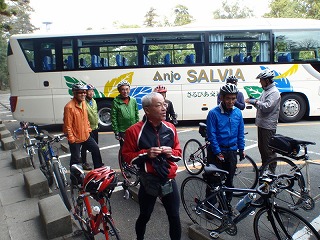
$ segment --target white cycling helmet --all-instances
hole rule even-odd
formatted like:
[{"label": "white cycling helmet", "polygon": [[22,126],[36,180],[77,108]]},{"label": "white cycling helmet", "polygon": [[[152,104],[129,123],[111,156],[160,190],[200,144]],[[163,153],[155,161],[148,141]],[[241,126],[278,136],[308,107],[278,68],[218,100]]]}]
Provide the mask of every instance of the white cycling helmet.
[{"label": "white cycling helmet", "polygon": [[268,69],[263,70],[260,74],[257,74],[259,75],[255,78],[258,79],[268,79],[272,80],[272,79],[275,75],[273,71]]}]

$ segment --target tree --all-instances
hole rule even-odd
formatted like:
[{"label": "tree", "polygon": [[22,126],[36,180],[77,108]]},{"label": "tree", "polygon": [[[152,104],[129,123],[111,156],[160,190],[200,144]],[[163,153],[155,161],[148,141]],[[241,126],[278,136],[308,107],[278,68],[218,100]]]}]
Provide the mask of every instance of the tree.
[{"label": "tree", "polygon": [[175,18],[174,23],[175,26],[180,26],[188,24],[194,21],[194,18],[189,14],[188,9],[186,6],[182,5],[178,4],[180,5],[176,5],[176,7],[174,9]]},{"label": "tree", "polygon": [[155,26],[157,22],[156,21],[156,17],[157,19],[158,15],[155,11],[157,10],[155,8],[151,7],[149,11],[146,13],[145,17],[144,26],[149,27],[153,27]]},{"label": "tree", "polygon": [[230,19],[245,18],[249,18],[253,16],[254,16],[253,12],[254,11],[248,8],[249,7],[240,8],[238,0],[236,3],[232,4],[228,4],[228,2],[229,1],[225,0],[222,3],[222,8],[217,10],[213,12],[213,18],[216,19]]},{"label": "tree", "polygon": [[7,63],[6,59],[7,55],[6,56],[8,46],[7,44],[9,37],[13,34],[25,33],[29,33],[33,32],[36,28],[31,24],[29,15],[34,10],[29,6],[30,0],[9,0],[11,1],[0,0],[0,19],[1,23],[0,28],[0,60],[1,64],[0,69],[0,88],[2,89],[8,87],[8,76]]},{"label": "tree", "polygon": [[270,6],[270,12],[264,14],[264,17],[279,18],[307,18],[320,19],[320,0],[274,0],[270,3],[269,8]]}]

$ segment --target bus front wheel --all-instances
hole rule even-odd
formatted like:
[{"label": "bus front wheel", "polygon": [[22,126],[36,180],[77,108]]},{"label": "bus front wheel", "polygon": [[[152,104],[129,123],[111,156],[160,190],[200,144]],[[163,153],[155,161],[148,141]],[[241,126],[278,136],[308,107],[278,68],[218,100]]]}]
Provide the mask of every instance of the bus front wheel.
[{"label": "bus front wheel", "polygon": [[111,129],[111,112],[112,102],[107,100],[103,100],[105,101],[101,101],[97,102],[98,107],[99,125],[99,131],[110,131]]},{"label": "bus front wheel", "polygon": [[296,122],[302,119],[304,116],[306,112],[306,103],[303,97],[297,94],[287,94],[281,97],[281,101],[279,119],[282,122]]}]

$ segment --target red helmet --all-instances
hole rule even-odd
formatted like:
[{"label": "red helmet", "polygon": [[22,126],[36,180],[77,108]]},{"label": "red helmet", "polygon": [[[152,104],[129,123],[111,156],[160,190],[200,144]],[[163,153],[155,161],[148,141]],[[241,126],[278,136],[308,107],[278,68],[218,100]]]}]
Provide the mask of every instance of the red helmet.
[{"label": "red helmet", "polygon": [[166,87],[162,85],[157,85],[159,86],[155,87],[154,92],[162,93],[166,93],[167,91]]},{"label": "red helmet", "polygon": [[98,168],[93,170],[88,173],[84,179],[83,184],[84,189],[86,192],[95,193],[99,193],[104,191],[107,189],[113,189],[116,187],[117,181],[116,172],[106,165],[105,167]]}]

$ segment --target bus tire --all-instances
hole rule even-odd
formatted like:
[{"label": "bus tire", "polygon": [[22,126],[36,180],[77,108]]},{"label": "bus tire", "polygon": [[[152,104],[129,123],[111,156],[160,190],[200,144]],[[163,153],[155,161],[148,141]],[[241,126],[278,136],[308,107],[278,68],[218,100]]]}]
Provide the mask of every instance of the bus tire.
[{"label": "bus tire", "polygon": [[108,131],[112,130],[111,123],[111,112],[112,102],[109,100],[103,100],[98,102],[97,103],[98,108],[99,124],[99,131]]},{"label": "bus tire", "polygon": [[279,120],[281,122],[287,122],[285,123],[292,122],[296,122],[300,120],[305,116],[306,112],[306,102],[304,98],[298,94],[286,94],[281,97]]}]

